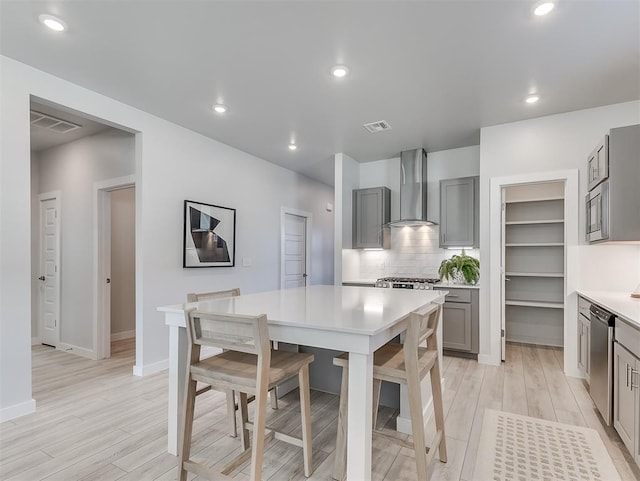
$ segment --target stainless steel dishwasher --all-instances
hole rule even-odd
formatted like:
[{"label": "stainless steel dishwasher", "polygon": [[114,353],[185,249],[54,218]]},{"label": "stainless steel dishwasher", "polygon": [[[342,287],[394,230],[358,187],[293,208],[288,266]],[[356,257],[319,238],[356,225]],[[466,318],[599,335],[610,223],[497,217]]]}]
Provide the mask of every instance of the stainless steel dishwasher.
[{"label": "stainless steel dishwasher", "polygon": [[606,425],[610,425],[612,420],[613,369],[613,349],[615,316],[606,310],[596,305],[592,304],[590,308],[590,384],[589,389],[590,395],[601,414]]}]

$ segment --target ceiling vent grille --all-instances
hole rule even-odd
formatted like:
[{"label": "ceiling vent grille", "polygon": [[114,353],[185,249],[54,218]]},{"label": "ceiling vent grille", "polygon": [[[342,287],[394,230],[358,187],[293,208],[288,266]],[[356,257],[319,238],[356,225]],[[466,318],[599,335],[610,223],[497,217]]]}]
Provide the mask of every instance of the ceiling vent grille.
[{"label": "ceiling vent grille", "polygon": [[43,128],[45,128],[51,131],[64,134],[78,129],[82,127],[81,125],[73,123],[69,121],[57,118],[46,114],[31,110],[30,112],[31,124]]},{"label": "ceiling vent grille", "polygon": [[390,124],[386,121],[384,120],[380,120],[382,121],[378,121],[369,123],[363,125],[365,129],[366,129],[371,133],[375,133],[387,130],[390,130],[391,128]]}]

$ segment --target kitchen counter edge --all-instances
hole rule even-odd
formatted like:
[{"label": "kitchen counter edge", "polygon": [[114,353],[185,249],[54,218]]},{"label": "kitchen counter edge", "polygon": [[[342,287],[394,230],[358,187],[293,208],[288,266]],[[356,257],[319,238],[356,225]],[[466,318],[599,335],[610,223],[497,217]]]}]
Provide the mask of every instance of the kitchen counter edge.
[{"label": "kitchen counter edge", "polygon": [[579,290],[575,291],[582,297],[605,308],[637,329],[640,329],[640,299],[631,298],[629,293],[625,292],[594,291],[588,290]]}]

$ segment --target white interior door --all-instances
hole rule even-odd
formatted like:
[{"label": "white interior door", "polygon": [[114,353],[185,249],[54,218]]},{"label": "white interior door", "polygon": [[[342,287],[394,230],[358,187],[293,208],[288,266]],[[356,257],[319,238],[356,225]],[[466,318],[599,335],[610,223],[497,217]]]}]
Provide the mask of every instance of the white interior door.
[{"label": "white interior door", "polygon": [[60,219],[58,198],[40,198],[40,263],[39,316],[40,338],[42,343],[56,347],[60,340],[60,284],[59,280],[60,276],[59,262],[60,252],[60,232],[59,225]]},{"label": "white interior door", "polygon": [[288,213],[284,213],[283,239],[282,286],[283,288],[302,287],[306,286],[307,274],[306,264],[307,264],[306,254],[307,250],[307,218],[303,216]]},{"label": "white interior door", "polygon": [[501,358],[504,362],[506,358],[506,313],[505,300],[506,282],[508,281],[505,270],[505,254],[506,250],[505,246],[506,240],[506,192],[504,188],[501,189],[501,232],[500,241],[501,255],[500,266],[501,278],[500,301],[501,325]]}]

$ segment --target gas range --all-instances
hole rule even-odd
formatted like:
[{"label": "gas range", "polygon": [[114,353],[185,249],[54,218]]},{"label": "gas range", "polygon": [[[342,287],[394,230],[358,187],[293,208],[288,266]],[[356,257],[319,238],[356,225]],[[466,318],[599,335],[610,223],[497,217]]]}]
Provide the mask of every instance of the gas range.
[{"label": "gas range", "polygon": [[413,289],[428,290],[433,289],[433,285],[440,282],[440,278],[421,278],[399,277],[386,277],[377,279],[374,287],[383,288],[392,288]]}]

